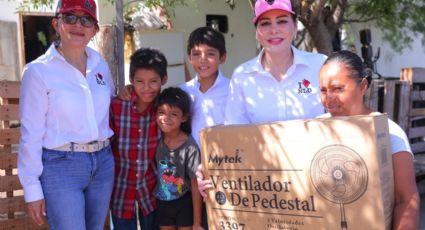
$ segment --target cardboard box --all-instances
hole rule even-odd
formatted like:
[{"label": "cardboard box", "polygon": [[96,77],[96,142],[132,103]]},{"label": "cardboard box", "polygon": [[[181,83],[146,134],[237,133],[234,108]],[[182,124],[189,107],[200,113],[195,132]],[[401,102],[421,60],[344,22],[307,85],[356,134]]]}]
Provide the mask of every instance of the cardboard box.
[{"label": "cardboard box", "polygon": [[213,189],[208,191],[207,206],[209,229],[251,229],[255,230],[270,229],[276,230],[335,229],[390,229],[393,205],[393,178],[391,149],[389,145],[388,123],[385,115],[300,120],[254,125],[219,126],[203,129],[201,133],[202,159],[205,176],[213,182]]}]

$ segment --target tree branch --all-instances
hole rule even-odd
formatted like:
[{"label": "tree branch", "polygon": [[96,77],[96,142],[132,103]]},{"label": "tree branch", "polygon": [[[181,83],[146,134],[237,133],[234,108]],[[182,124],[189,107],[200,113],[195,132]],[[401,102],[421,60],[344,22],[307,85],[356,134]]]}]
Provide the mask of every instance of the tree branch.
[{"label": "tree branch", "polygon": [[294,45],[295,47],[299,47],[305,40],[306,35],[307,33],[307,29],[303,29],[300,33],[297,34],[297,37],[295,41],[294,40]]},{"label": "tree branch", "polygon": [[337,0],[339,1],[335,1],[331,9],[332,21],[332,23],[338,27],[338,28],[342,25],[343,21],[344,13],[346,11],[347,7],[347,0]]},{"label": "tree branch", "polygon": [[308,24],[308,20],[310,12],[308,0],[300,0],[298,1],[294,1],[294,5],[296,5],[292,7],[296,8],[297,11],[298,9],[298,18],[304,25]]},{"label": "tree branch", "polygon": [[326,15],[325,22],[326,26],[331,34],[334,34],[341,26],[343,22],[344,12],[346,11],[347,5],[347,0],[336,0],[338,1],[334,1],[333,5],[331,7],[330,11],[328,15]]},{"label": "tree branch", "polygon": [[311,6],[311,12],[310,16],[309,21],[310,26],[313,26],[317,25],[322,17],[322,12],[325,6],[326,0],[316,0]]},{"label": "tree branch", "polygon": [[357,19],[352,18],[348,18],[343,20],[343,23],[363,23],[372,21],[377,19],[377,17],[373,16],[371,16],[367,18],[355,18]]},{"label": "tree branch", "polygon": [[248,1],[250,5],[252,10],[254,10],[255,2],[255,0],[248,0]]}]

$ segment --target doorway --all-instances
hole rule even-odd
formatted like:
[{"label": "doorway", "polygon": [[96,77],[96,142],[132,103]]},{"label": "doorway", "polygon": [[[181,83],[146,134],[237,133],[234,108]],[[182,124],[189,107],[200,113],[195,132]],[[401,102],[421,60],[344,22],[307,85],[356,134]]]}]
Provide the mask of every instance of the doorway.
[{"label": "doorway", "polygon": [[46,52],[50,45],[56,38],[55,32],[51,24],[52,19],[54,15],[21,14],[21,23],[22,42],[21,47],[23,47],[23,52],[22,56],[25,61],[24,65],[25,64],[30,62]]}]

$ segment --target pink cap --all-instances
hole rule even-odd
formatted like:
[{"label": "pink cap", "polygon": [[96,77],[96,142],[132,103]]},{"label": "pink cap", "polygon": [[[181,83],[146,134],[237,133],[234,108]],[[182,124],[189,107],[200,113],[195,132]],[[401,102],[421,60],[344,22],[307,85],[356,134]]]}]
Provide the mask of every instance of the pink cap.
[{"label": "pink cap", "polygon": [[255,4],[255,15],[253,19],[253,23],[256,23],[258,19],[260,16],[268,11],[276,9],[286,11],[292,14],[295,14],[292,9],[292,5],[290,0],[257,0]]}]

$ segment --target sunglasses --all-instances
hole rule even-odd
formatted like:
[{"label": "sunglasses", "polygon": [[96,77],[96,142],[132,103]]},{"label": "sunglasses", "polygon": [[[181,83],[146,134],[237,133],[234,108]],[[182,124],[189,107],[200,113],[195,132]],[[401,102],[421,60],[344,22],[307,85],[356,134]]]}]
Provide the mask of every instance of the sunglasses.
[{"label": "sunglasses", "polygon": [[91,17],[87,15],[79,16],[78,16],[71,14],[64,14],[60,16],[60,17],[65,24],[69,24],[73,25],[77,23],[78,19],[79,20],[81,25],[85,27],[89,28],[93,27],[96,23],[96,21]]}]

